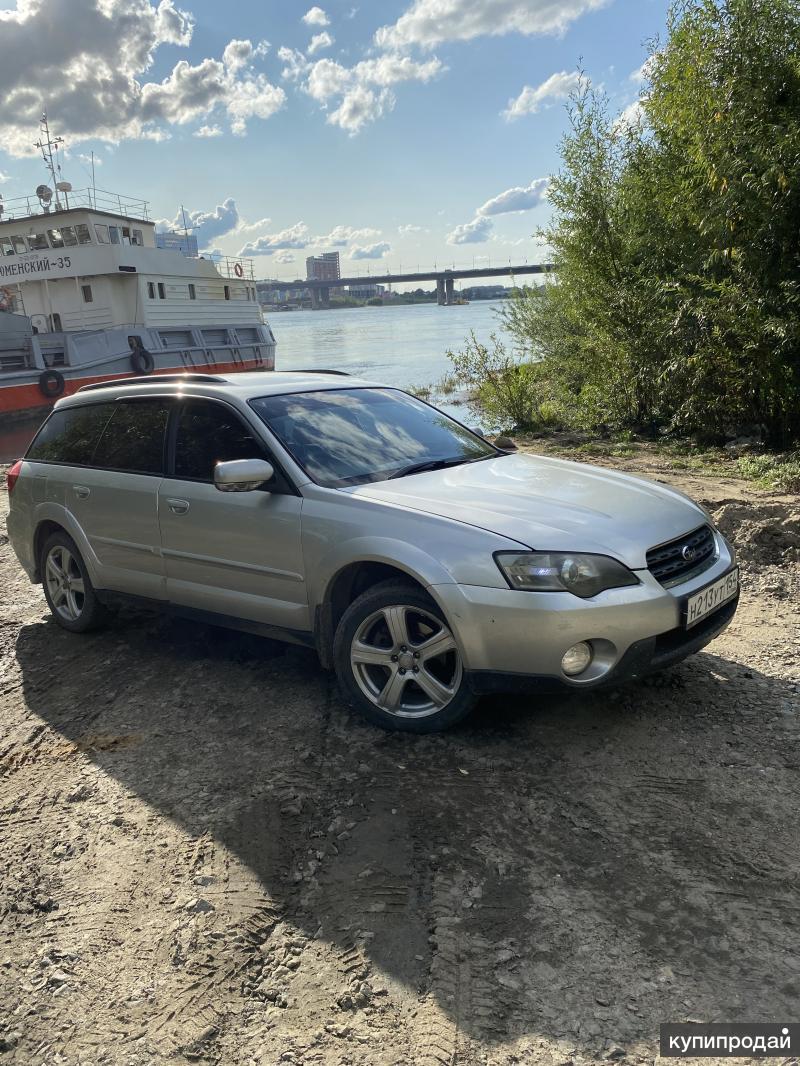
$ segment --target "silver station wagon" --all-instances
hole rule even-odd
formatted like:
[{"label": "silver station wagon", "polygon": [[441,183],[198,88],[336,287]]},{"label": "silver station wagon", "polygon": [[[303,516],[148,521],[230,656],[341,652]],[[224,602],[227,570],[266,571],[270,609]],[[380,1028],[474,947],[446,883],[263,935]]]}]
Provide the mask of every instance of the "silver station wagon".
[{"label": "silver station wagon", "polygon": [[589,689],[635,677],[677,662],[704,647],[731,622],[738,602],[738,574],[732,549],[703,508],[672,488],[607,470],[556,459],[502,452],[449,416],[400,390],[328,372],[153,377],[89,387],[58,402],[26,453],[8,474],[10,540],[28,576],[41,584],[55,621],[76,634],[101,623],[109,606],[124,597],[150,601],[176,613],[314,647],[324,667],[335,669],[344,698],[373,722],[390,729],[426,732],[448,727],[466,715],[481,692],[515,689]]}]

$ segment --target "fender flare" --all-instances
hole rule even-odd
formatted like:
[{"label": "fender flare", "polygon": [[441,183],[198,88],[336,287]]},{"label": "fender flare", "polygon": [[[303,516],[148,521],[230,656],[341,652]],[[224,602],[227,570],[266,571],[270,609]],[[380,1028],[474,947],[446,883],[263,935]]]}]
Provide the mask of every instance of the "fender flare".
[{"label": "fender flare", "polygon": [[[46,522],[52,522],[63,528],[74,541],[79,550],[88,571],[94,588],[102,587],[102,583],[99,579],[100,563],[89,542],[78,523],[68,509],[62,505],[51,502],[45,502],[37,506],[34,514],[32,548],[36,543],[41,525]],[[42,579],[39,570],[38,554],[34,561],[35,569],[34,580],[39,583]]]}]

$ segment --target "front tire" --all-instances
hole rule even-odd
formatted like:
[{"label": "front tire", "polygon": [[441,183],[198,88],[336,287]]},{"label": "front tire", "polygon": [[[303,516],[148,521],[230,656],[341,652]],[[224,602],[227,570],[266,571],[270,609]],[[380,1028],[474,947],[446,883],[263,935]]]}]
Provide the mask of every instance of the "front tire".
[{"label": "front tire", "polygon": [[334,643],[334,663],[341,691],[348,703],[373,723],[387,730],[426,733],[444,730],[464,718],[472,709],[476,698],[470,689],[455,638],[444,616],[432,599],[419,588],[397,581],[388,581],[378,585],[359,596],[344,613],[336,631]]},{"label": "front tire", "polygon": [[50,535],[43,546],[40,559],[40,569],[45,596],[52,615],[58,624],[70,632],[84,632],[105,622],[106,610],[98,599],[85,565],[74,541],[64,531],[57,531]]}]

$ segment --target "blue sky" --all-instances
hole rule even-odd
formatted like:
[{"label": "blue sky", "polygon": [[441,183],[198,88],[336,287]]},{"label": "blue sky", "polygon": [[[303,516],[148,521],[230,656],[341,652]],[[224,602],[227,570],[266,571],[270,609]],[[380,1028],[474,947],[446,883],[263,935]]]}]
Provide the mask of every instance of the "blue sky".
[{"label": "blue sky", "polygon": [[44,178],[40,161],[26,153],[35,137],[39,107],[47,105],[53,128],[68,140],[62,170],[76,188],[89,184],[86,157],[92,149],[98,157],[97,185],[149,199],[153,217],[170,221],[182,203],[198,225],[201,243],[233,255],[245,250],[257,257],[258,276],[289,278],[302,272],[305,255],[337,247],[351,272],[432,264],[536,260],[541,255],[534,233],[548,215],[545,179],[558,165],[558,144],[566,125],[563,99],[579,62],[620,111],[635,102],[640,86],[632,76],[645,59],[647,41],[663,31],[667,0],[360,0],[228,0],[103,0],[99,12],[96,0],[25,0],[4,9],[0,0],[0,92],[5,103],[0,122],[0,193],[8,199],[30,191]]}]

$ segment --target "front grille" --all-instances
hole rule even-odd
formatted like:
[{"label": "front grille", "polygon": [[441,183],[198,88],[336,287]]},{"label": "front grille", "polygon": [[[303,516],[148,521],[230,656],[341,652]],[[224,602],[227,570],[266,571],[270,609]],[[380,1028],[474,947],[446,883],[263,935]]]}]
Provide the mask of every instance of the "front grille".
[{"label": "front grille", "polygon": [[713,532],[707,524],[699,528],[672,541],[649,550],[646,557],[648,569],[663,586],[670,587],[702,572],[712,564],[717,554]]}]

